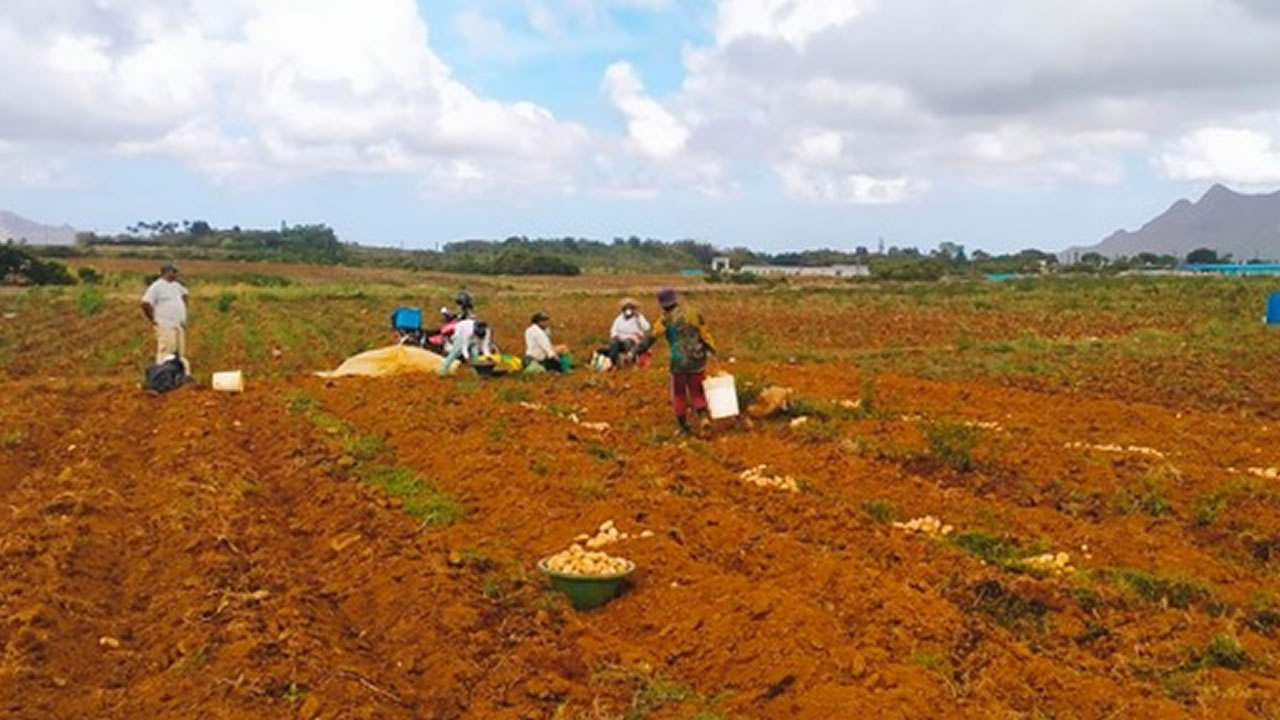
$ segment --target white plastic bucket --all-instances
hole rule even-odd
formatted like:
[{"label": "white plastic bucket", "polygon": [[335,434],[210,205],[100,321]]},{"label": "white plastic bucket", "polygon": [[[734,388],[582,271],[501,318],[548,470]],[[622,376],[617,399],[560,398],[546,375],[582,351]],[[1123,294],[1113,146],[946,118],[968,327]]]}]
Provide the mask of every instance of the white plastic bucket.
[{"label": "white plastic bucket", "polygon": [[740,413],[734,377],[728,374],[722,374],[706,378],[703,383],[704,391],[707,398],[709,414],[712,419],[722,419],[736,416]]},{"label": "white plastic bucket", "polygon": [[212,376],[212,387],[215,391],[230,392],[242,392],[244,389],[244,380],[242,371],[236,370],[237,371],[215,372]]}]

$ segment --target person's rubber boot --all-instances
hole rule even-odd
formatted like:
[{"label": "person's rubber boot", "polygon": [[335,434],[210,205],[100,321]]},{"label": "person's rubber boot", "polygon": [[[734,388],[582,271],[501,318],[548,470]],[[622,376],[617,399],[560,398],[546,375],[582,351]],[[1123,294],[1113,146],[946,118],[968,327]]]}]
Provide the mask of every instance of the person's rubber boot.
[{"label": "person's rubber boot", "polygon": [[681,433],[687,435],[693,434],[687,418],[684,416],[678,416],[677,421]]}]

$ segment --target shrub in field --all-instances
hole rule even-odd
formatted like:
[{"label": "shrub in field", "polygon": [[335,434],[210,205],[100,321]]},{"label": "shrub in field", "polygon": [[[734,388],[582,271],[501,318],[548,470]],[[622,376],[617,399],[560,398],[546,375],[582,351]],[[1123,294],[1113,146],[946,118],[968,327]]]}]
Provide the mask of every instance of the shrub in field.
[{"label": "shrub in field", "polygon": [[77,269],[76,274],[78,279],[81,284],[99,284],[103,281],[103,277],[94,267],[84,266]]},{"label": "shrub in field", "polygon": [[1121,513],[1129,515],[1144,513],[1153,517],[1157,517],[1170,513],[1172,509],[1166,496],[1167,484],[1161,476],[1151,475],[1144,478],[1136,485],[1121,490],[1117,499],[1117,506]]},{"label": "shrub in field", "polygon": [[894,521],[897,516],[897,508],[892,502],[877,499],[864,502],[861,506],[862,512],[875,521],[882,524],[886,524]]},{"label": "shrub in field", "polygon": [[1186,609],[1197,603],[1209,600],[1212,596],[1212,590],[1202,582],[1191,579],[1159,575],[1146,571],[1122,568],[1102,571],[1101,577],[1131,592],[1145,601],[1156,603],[1165,603],[1179,609]]},{"label": "shrub in field", "polygon": [[1217,667],[1232,670],[1240,670],[1250,663],[1250,658],[1239,642],[1234,636],[1224,633],[1219,633],[1210,642],[1194,664],[1203,667]]},{"label": "shrub in field", "polygon": [[216,308],[219,312],[228,313],[235,301],[235,295],[230,289],[223,288],[217,297],[215,303]]},{"label": "shrub in field", "polygon": [[978,428],[954,423],[931,422],[925,426],[924,431],[929,456],[941,464],[959,472],[969,472],[975,468],[973,453],[981,439],[981,434]]},{"label": "shrub in field", "polygon": [[35,285],[73,285],[75,280],[64,264],[42,260],[23,248],[10,244],[0,245],[0,284]]},{"label": "shrub in field", "polygon": [[101,291],[97,288],[92,286],[85,286],[80,289],[76,296],[76,303],[79,313],[84,316],[89,316],[98,314],[104,309],[106,302],[105,298]]}]

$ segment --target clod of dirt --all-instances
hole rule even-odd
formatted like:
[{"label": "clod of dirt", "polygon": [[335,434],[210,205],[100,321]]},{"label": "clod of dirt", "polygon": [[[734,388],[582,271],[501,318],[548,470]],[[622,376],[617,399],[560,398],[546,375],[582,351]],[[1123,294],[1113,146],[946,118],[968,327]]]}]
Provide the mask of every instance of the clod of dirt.
[{"label": "clod of dirt", "polygon": [[937,518],[931,515],[916,518],[906,522],[894,522],[893,527],[913,533],[923,534],[932,537],[941,537],[949,535],[954,531],[953,526],[945,524]]},{"label": "clod of dirt", "polygon": [[747,416],[758,419],[763,419],[787,410],[794,392],[791,388],[772,386],[762,391],[747,409]]},{"label": "clod of dirt", "polygon": [[546,564],[549,569],[555,572],[589,576],[613,575],[625,572],[631,567],[631,562],[623,558],[611,556],[606,553],[588,551],[576,542],[566,550],[556,554],[547,559]]},{"label": "clod of dirt", "polygon": [[798,482],[792,476],[773,476],[767,475],[767,466],[760,465],[740,473],[740,478],[745,482],[761,487],[775,488],[791,492],[799,492]]}]

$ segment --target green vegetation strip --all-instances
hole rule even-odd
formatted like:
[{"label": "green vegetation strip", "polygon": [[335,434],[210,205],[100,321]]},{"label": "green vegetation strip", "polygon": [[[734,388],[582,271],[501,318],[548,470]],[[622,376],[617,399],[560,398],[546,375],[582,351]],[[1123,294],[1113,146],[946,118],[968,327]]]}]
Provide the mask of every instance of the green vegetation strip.
[{"label": "green vegetation strip", "polygon": [[402,500],[402,511],[433,526],[447,526],[465,518],[466,508],[457,497],[436,488],[413,471],[404,467],[381,466],[372,468],[361,475],[361,481],[383,490],[388,496]]}]

